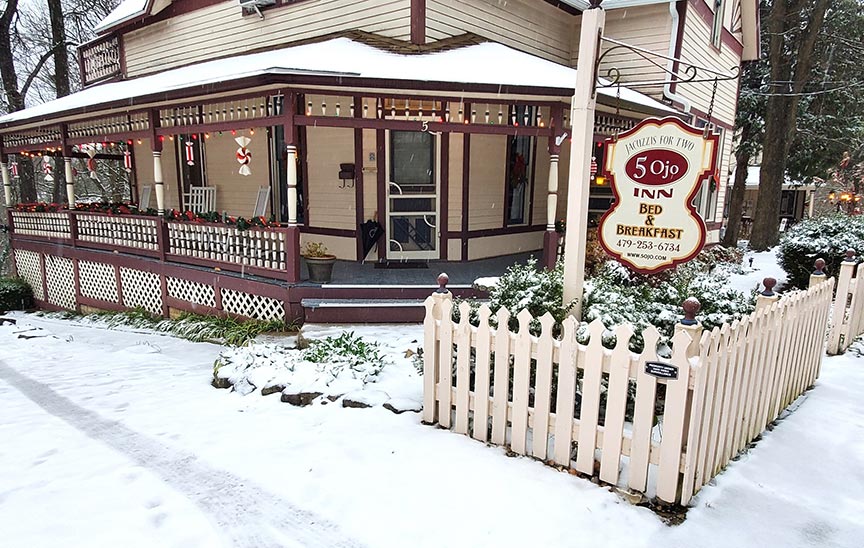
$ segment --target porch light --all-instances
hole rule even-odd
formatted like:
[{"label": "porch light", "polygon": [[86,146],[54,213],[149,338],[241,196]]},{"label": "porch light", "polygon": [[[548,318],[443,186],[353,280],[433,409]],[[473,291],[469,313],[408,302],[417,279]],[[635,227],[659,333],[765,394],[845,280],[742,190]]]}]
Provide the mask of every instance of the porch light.
[{"label": "porch light", "polygon": [[210,134],[209,133],[205,133],[205,135],[204,133],[205,139],[209,139],[210,138]]},{"label": "porch light", "polygon": [[169,135],[169,141],[172,141],[173,143],[174,139],[173,135]]},{"label": "porch light", "polygon": [[254,135],[255,132],[253,131],[255,130],[250,128],[250,135]]},{"label": "porch light", "polygon": [[236,136],[236,130],[231,130],[231,132],[232,136]]},{"label": "porch light", "polygon": [[599,186],[603,186],[607,183],[605,177],[601,176],[597,176],[595,179],[595,184]]},{"label": "porch light", "polygon": [[836,192],[833,190],[829,192],[827,197],[829,201],[833,202],[836,198]]},{"label": "porch light", "polygon": [[140,144],[138,145],[142,144],[142,140],[140,139],[138,139],[137,142],[137,144]]}]

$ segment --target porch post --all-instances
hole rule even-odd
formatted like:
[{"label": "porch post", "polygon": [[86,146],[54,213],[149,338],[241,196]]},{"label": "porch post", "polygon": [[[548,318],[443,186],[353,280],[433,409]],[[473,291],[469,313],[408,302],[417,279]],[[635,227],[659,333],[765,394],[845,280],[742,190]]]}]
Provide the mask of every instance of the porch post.
[{"label": "porch post", "polygon": [[162,167],[161,150],[157,150],[153,149],[154,183],[156,193],[157,207],[159,215],[164,215],[165,207],[165,202],[164,183]]},{"label": "porch post", "polygon": [[66,182],[66,189],[68,208],[73,210],[75,206],[75,198],[74,179],[72,167],[72,158],[68,156],[63,157],[64,163],[64,170]]},{"label": "porch post", "polygon": [[287,262],[288,266],[287,281],[292,284],[300,281],[300,230],[298,220],[297,164],[298,159],[297,148],[295,141],[295,131],[294,116],[296,115],[297,97],[296,93],[286,92],[284,100],[284,133],[286,152],[286,170],[288,222],[288,232]]},{"label": "porch post", "polygon": [[547,223],[543,246],[543,264],[546,269],[550,270],[554,269],[557,259],[557,252],[559,236],[555,229],[558,199],[559,171],[559,162],[560,144],[558,143],[559,131],[556,129],[562,118],[560,108],[555,107],[551,114],[551,125],[553,129],[553,133],[549,138],[548,148],[550,156],[547,196]]},{"label": "porch post", "polygon": [[2,171],[2,180],[4,188],[5,205],[8,208],[12,206],[12,192],[10,175],[8,167],[8,158],[4,155],[0,161],[0,171]]},{"label": "porch post", "polygon": [[583,12],[579,46],[579,60],[577,68],[576,83],[571,108],[572,133],[568,182],[567,223],[569,234],[565,241],[563,302],[575,302],[569,313],[577,319],[581,317],[581,304],[583,289],[585,257],[585,233],[587,226],[591,148],[593,143],[594,116],[596,100],[595,66],[605,19],[605,12],[599,5],[600,1],[592,0],[592,6]]}]

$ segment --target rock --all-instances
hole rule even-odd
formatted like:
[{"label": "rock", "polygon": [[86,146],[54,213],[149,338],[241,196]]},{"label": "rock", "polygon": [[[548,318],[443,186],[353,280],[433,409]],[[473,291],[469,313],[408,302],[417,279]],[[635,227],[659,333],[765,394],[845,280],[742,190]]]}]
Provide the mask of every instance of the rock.
[{"label": "rock", "polygon": [[355,400],[348,397],[344,397],[342,401],[342,406],[346,408],[368,408],[373,406],[362,401]]},{"label": "rock", "polygon": [[381,405],[390,399],[389,395],[385,392],[378,390],[360,390],[347,394],[342,400],[342,407],[365,408]]},{"label": "rock", "polygon": [[275,384],[273,385],[266,386],[261,390],[261,394],[264,396],[270,395],[276,393],[281,392],[285,389],[284,385]]},{"label": "rock", "polygon": [[244,396],[249,394],[255,391],[257,387],[245,378],[242,378],[239,382],[235,383],[233,387],[234,391]]},{"label": "rock", "polygon": [[2,317],[0,317],[0,325],[10,324],[12,325],[16,325],[16,320],[12,318]]},{"label": "rock", "polygon": [[397,414],[399,414],[410,411],[413,412],[418,412],[422,411],[422,403],[406,398],[393,398],[384,403],[383,407]]},{"label": "rock", "polygon": [[231,382],[226,378],[222,378],[215,375],[212,381],[211,385],[216,388],[223,389],[231,388]]},{"label": "rock", "polygon": [[281,398],[281,402],[289,403],[296,406],[305,406],[309,405],[317,398],[323,394],[318,392],[287,393],[283,391]]}]

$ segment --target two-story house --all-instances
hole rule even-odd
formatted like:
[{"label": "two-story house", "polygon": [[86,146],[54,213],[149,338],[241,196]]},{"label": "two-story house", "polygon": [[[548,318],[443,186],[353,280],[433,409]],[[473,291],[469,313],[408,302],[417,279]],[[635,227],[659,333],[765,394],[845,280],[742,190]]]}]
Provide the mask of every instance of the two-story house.
[{"label": "two-story house", "polygon": [[[132,198],[156,209],[224,212],[224,217],[271,216],[283,226],[239,231],[225,223],[194,223],[136,215],[12,212],[16,269],[36,287],[38,300],[50,307],[146,308],[166,314],[170,308],[225,312],[254,317],[303,316],[302,299],[362,297],[418,297],[429,289],[407,290],[404,272],[358,268],[364,258],[385,266],[412,266],[429,261],[445,261],[461,283],[508,263],[507,257],[536,251],[551,260],[555,221],[565,216],[569,101],[575,84],[581,14],[589,5],[581,0],[361,0],[354,2],[326,0],[126,0],[96,27],[99,38],[79,48],[83,91],[0,118],[4,183],[15,184],[7,166],[21,155],[43,155],[47,169],[66,169],[67,179],[75,179],[71,158],[89,156],[95,161],[126,161]],[[678,116],[698,125],[711,124],[721,133],[722,164],[715,181],[706,182],[696,204],[709,229],[709,242],[718,240],[738,89],[737,80],[680,83],[667,72],[686,72],[689,64],[728,73],[759,52],[756,0],[607,0],[604,36],[661,54],[661,58],[606,42],[599,74],[620,73],[620,85],[599,87],[595,127],[595,161],[602,166],[603,139],[650,116]],[[337,266],[337,284],[325,287],[304,282],[298,253],[305,242],[323,242],[343,263]],[[597,216],[610,207],[612,196],[600,171],[592,179],[590,210]],[[384,234],[373,241],[361,226],[369,220],[380,222]]]}]

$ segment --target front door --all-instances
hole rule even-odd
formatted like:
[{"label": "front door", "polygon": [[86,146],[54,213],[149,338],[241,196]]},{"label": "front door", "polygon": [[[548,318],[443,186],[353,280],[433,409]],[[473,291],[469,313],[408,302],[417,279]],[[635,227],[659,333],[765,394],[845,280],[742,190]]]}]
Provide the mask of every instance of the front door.
[{"label": "front door", "polygon": [[426,260],[439,258],[439,201],[438,144],[435,136],[427,132],[390,131],[388,135],[387,160],[388,181],[387,188],[387,258],[399,260],[415,259]]}]

